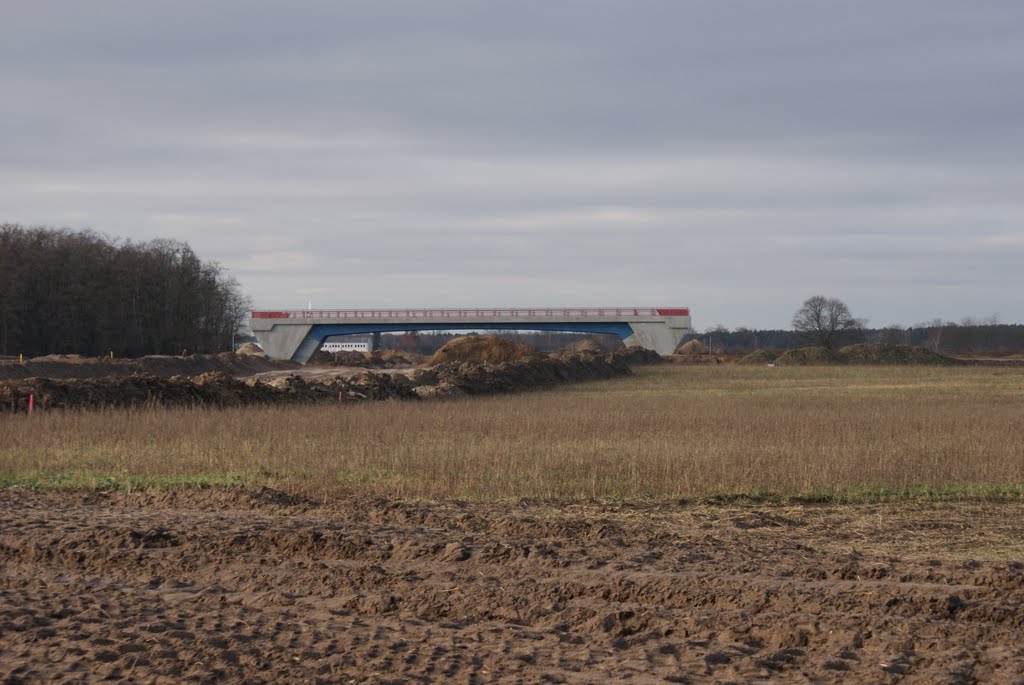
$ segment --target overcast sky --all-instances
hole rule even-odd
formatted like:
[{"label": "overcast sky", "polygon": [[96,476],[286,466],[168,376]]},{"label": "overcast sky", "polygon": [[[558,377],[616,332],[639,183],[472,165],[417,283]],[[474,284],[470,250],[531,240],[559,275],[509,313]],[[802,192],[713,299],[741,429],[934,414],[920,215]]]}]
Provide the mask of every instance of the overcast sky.
[{"label": "overcast sky", "polygon": [[688,1],[342,2],[32,0],[4,3],[0,19],[0,222],[81,228],[138,241],[164,237],[187,241],[201,257],[221,262],[260,308],[470,306],[691,306],[694,327],[786,328],[800,303],[814,293],[840,297],[873,326],[996,314],[1002,322],[1024,322],[1024,2],[1013,0]]}]

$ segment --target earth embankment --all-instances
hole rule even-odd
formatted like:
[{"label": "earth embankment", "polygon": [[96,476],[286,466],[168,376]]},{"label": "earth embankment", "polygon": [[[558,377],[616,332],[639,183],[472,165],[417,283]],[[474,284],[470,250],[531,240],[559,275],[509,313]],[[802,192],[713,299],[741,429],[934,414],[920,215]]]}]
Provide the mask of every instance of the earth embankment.
[{"label": "earth embankment", "polygon": [[233,407],[253,405],[398,399],[436,398],[511,392],[572,382],[608,378],[631,373],[629,367],[618,359],[582,355],[563,359],[540,357],[494,364],[461,362],[446,362],[428,369],[416,369],[407,374],[364,371],[355,374],[312,378],[291,374],[264,382],[259,379],[241,379],[221,371],[209,372],[196,377],[178,376],[167,378],[145,374],[88,378],[31,378],[0,382],[0,413],[27,412],[30,401],[37,410],[157,406],[169,407],[182,406]]},{"label": "earth embankment", "polygon": [[123,377],[141,374],[163,378],[178,376],[198,376],[205,373],[220,372],[236,376],[248,376],[263,372],[300,368],[295,362],[268,359],[264,355],[220,353],[209,355],[167,356],[159,355],[127,359],[100,357],[96,358],[71,355],[52,355],[20,361],[14,360],[0,361],[0,380],[9,380],[33,378],[72,379]]}]

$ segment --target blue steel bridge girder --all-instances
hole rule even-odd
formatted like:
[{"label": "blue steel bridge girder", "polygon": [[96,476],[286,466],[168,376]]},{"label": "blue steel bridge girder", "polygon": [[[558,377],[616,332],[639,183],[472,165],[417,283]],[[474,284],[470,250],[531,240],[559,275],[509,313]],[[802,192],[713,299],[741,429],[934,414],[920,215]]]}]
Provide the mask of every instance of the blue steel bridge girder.
[{"label": "blue steel bridge girder", "polygon": [[624,340],[634,333],[629,323],[615,322],[587,323],[583,322],[513,324],[498,324],[490,325],[480,322],[471,324],[444,324],[443,327],[435,324],[314,324],[308,336],[317,338],[321,342],[327,337],[341,335],[417,331],[438,330],[511,330],[534,331],[551,331],[617,335]]}]

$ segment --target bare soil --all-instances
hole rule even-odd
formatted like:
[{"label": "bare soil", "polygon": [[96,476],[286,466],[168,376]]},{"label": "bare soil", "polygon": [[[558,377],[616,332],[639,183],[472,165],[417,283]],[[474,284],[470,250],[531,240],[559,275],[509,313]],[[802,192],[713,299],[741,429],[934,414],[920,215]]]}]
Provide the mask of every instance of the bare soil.
[{"label": "bare soil", "polygon": [[0,381],[32,378],[75,379],[125,377],[140,374],[165,378],[176,376],[196,376],[212,372],[220,372],[239,377],[243,377],[265,372],[297,369],[302,366],[294,362],[268,359],[264,355],[221,353],[208,355],[169,356],[158,355],[129,359],[83,357],[76,355],[50,355],[26,360],[21,364],[16,359],[0,361]]},{"label": "bare soil", "polygon": [[540,359],[547,356],[535,348],[494,336],[462,336],[451,340],[441,347],[425,362],[425,366],[435,366],[446,363],[485,363],[492,364],[515,361]]},{"label": "bare soil", "polygon": [[710,354],[710,349],[699,340],[694,339],[689,341],[678,347],[674,354],[678,355],[705,355]]},{"label": "bare soil", "polygon": [[399,399],[431,399],[460,396],[505,393],[631,374],[631,369],[614,354],[605,358],[582,355],[558,359],[541,356],[537,358],[491,364],[446,362],[429,369],[408,369],[407,373],[333,368],[326,370],[315,367],[301,374],[287,367],[284,376],[279,372],[260,373],[246,381],[221,371],[214,371],[195,376],[175,376],[164,378],[153,375],[112,376],[81,378],[29,378],[0,382],[0,414],[28,412],[30,406],[39,411],[151,406],[232,407],[256,405]]},{"label": "bare soil", "polygon": [[599,343],[591,338],[584,338],[563,346],[557,353],[557,356],[571,356],[579,354],[588,354],[602,356],[609,352]]},{"label": "bare soil", "polygon": [[865,506],[759,506],[674,504],[625,506],[537,503],[402,503],[379,498],[317,503],[273,491],[40,492],[0,490],[0,682],[342,682],[583,683],[617,681],[640,683],[828,682],[933,683],[1020,682],[1024,677],[1024,563],[1024,507],[1020,504],[896,504]]},{"label": "bare soil", "polygon": [[394,350],[377,350],[372,352],[350,351],[329,352],[321,351],[314,353],[307,366],[314,367],[343,367],[385,369],[411,368],[422,364],[425,358],[419,354]]}]

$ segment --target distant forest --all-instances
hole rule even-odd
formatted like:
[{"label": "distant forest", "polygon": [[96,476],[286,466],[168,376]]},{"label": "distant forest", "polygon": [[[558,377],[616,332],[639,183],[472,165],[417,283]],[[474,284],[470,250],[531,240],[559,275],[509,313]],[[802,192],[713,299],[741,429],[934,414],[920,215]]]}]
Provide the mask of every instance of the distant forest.
[{"label": "distant forest", "polygon": [[[1024,352],[1024,325],[1014,324],[933,321],[904,328],[893,326],[880,329],[867,328],[849,333],[842,344],[865,342],[922,346],[944,355],[1001,355]],[[732,330],[718,328],[699,334],[692,334],[685,339],[699,339],[713,350],[731,354],[747,353],[760,348],[784,350],[814,344],[793,330],[752,330],[743,328]]]},{"label": "distant forest", "polygon": [[143,243],[113,240],[90,231],[76,231],[2,224],[0,228],[0,355],[37,356],[54,353],[74,353],[92,356],[112,354],[131,357],[152,354],[174,354],[231,350],[233,335],[248,315],[250,302],[218,263],[200,260],[186,243],[164,239]]}]

